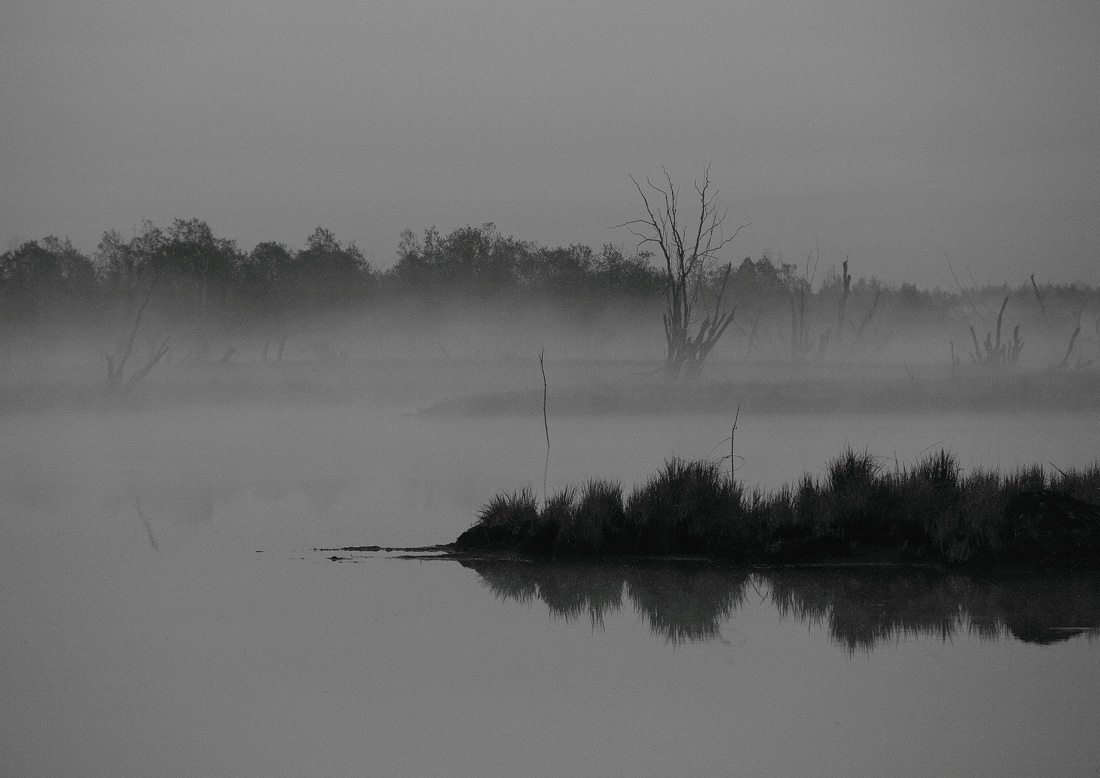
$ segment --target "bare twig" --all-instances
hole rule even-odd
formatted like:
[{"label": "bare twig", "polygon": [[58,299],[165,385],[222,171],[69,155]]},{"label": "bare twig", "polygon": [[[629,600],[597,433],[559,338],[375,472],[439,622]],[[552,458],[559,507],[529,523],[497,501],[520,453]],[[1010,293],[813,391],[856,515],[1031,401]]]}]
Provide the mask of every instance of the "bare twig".
[{"label": "bare twig", "polygon": [[752,328],[748,336],[748,343],[746,351],[746,359],[751,358],[752,350],[757,334],[758,324],[762,314],[762,311],[758,311],[753,320]]},{"label": "bare twig", "polygon": [[125,366],[132,352],[136,337],[141,325],[142,318],[156,282],[155,277],[135,315],[134,323],[125,347],[116,361],[113,355],[106,355],[107,371],[104,387],[104,397],[109,401],[126,398],[141,380],[146,377],[160,360],[171,350],[166,337],[151,353],[145,364],[131,375],[124,384],[122,380]]},{"label": "bare twig", "polygon": [[838,313],[836,331],[836,346],[841,346],[845,316],[845,310],[850,291],[851,277],[848,271],[848,256],[842,264],[842,292],[838,306]]},{"label": "bare twig", "polygon": [[150,523],[144,514],[141,508],[139,499],[135,493],[133,500],[136,513],[147,534],[148,540],[153,551],[158,554],[160,553],[159,545],[156,540]]},{"label": "bare twig", "polygon": [[793,292],[790,298],[791,316],[791,357],[794,362],[803,357],[810,346],[805,317],[806,299],[806,290],[804,286],[798,293],[798,303],[796,307],[795,296]]},{"label": "bare twig", "polygon": [[1035,280],[1034,274],[1030,274],[1030,279],[1036,298],[1039,303],[1044,320],[1046,319],[1047,313],[1045,309],[1045,305]]},{"label": "bare twig", "polygon": [[548,494],[547,490],[548,476],[548,469],[550,453],[550,441],[548,428],[547,405],[547,382],[544,361],[544,349],[540,349],[539,359],[543,380],[544,389],[543,396],[543,405],[544,427],[547,447],[544,468],[544,506],[548,501]]},{"label": "bare twig", "polygon": [[1075,346],[1076,341],[1081,331],[1081,314],[1079,312],[1077,325],[1072,334],[1065,354],[1060,363],[1051,368],[1056,370],[1066,368]]},{"label": "bare twig", "polygon": [[144,377],[148,375],[159,360],[167,354],[170,350],[167,337],[165,340],[154,350],[146,364],[132,375],[123,386],[119,396],[124,397],[128,396],[133,389]]},{"label": "bare twig", "polygon": [[960,292],[963,296],[970,306],[975,316],[979,315],[977,308],[968,294],[961,284],[954,270],[951,261],[945,249],[943,252],[946,262]]},{"label": "bare twig", "polygon": [[1005,309],[1009,300],[1009,295],[1006,295],[998,314],[996,328],[995,350],[999,352],[1001,345],[1001,334],[1002,322]]},{"label": "bare twig", "polygon": [[856,336],[857,342],[861,339],[865,329],[872,319],[877,309],[880,300],[881,290],[877,289],[876,290],[875,296],[871,307],[859,326]]},{"label": "bare twig", "polygon": [[732,428],[730,440],[730,467],[731,483],[734,479],[735,475],[735,436],[739,414],[740,406],[738,405],[735,413],[735,417]]}]

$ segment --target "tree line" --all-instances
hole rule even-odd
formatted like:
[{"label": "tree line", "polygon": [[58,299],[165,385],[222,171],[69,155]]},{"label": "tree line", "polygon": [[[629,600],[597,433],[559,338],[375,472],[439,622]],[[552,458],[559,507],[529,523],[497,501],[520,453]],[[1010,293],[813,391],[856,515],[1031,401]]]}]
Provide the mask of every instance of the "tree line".
[{"label": "tree line", "polygon": [[[216,236],[205,221],[176,219],[166,229],[147,222],[129,238],[114,230],[105,232],[92,255],[80,251],[69,240],[52,237],[28,241],[0,255],[0,321],[32,324],[44,318],[116,307],[119,300],[139,301],[152,289],[152,304],[163,313],[190,316],[257,318],[310,314],[420,301],[429,306],[451,302],[482,307],[545,301],[569,307],[651,303],[658,308],[668,288],[667,269],[646,250],[627,251],[610,243],[597,250],[581,244],[549,248],[501,234],[493,224],[460,227],[445,235],[432,228],[419,235],[407,229],[400,238],[395,265],[386,269],[375,269],[353,242],[341,242],[332,232],[319,226],[299,249],[277,242],[262,242],[246,252],[233,240]],[[835,270],[826,271],[816,285],[808,272],[765,253],[758,259],[746,258],[727,267],[722,265],[694,280],[703,295],[726,285],[728,299],[742,310],[751,305],[784,305],[793,294],[829,298],[843,294],[844,281]],[[910,283],[888,287],[872,277],[851,283],[852,301],[864,299],[866,308],[879,294],[896,309],[927,310],[967,305],[967,294],[922,290]],[[1084,287],[1033,286],[1025,282],[1019,289],[995,288],[1019,296],[1041,295],[1077,307],[1090,308],[1097,291]],[[970,293],[983,296],[994,287]]]},{"label": "tree line", "polygon": [[[628,252],[610,243],[597,250],[581,244],[549,248],[501,234],[493,224],[461,227],[445,235],[433,227],[418,235],[407,229],[401,236],[396,264],[383,270],[373,267],[353,242],[341,242],[331,231],[318,227],[297,250],[279,242],[262,242],[246,252],[233,240],[216,236],[206,221],[177,219],[165,229],[147,221],[129,238],[114,230],[105,232],[91,256],[77,249],[70,240],[51,237],[28,241],[0,255],[0,296],[4,319],[31,322],[51,314],[85,310],[145,295],[152,288],[154,303],[162,312],[193,315],[232,314],[258,316],[313,313],[419,299],[430,304],[450,301],[477,304],[523,303],[535,300],[595,306],[660,299],[666,277],[647,251]],[[737,289],[783,294],[799,283],[792,265],[776,264],[766,255],[758,261],[745,258],[732,279]]]},{"label": "tree line", "polygon": [[259,316],[292,313],[316,313],[414,298],[465,301],[556,299],[596,302],[652,297],[661,293],[661,278],[645,253],[628,254],[609,243],[598,252],[579,244],[551,249],[501,235],[494,225],[465,226],[444,236],[432,227],[420,237],[408,230],[402,235],[395,265],[382,271],[372,266],[353,242],[342,242],[329,230],[318,227],[298,250],[277,242],[260,242],[250,251],[242,250],[234,240],[217,237],[205,221],[178,219],[165,229],[148,222],[129,239],[116,231],[105,232],[93,255],[82,253],[69,241],[51,237],[28,241],[0,255],[0,297],[6,319],[33,320],[45,314],[102,304],[143,294],[152,287],[157,307],[170,312],[198,314],[234,313]]}]

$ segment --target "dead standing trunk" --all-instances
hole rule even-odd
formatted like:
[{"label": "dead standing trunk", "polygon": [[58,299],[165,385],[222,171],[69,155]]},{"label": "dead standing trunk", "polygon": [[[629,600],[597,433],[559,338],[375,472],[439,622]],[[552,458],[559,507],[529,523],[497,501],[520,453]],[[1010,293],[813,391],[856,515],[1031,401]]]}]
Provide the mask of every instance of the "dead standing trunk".
[{"label": "dead standing trunk", "polygon": [[[666,342],[665,375],[672,380],[697,377],[701,371],[707,357],[733,320],[735,308],[727,311],[723,304],[732,265],[727,265],[711,312],[702,298],[713,280],[716,254],[737,236],[744,224],[728,238],[723,237],[722,227],[727,215],[720,207],[716,192],[711,192],[708,166],[701,185],[696,181],[695,188],[699,201],[698,222],[685,223],[678,210],[679,195],[668,173],[664,170],[667,189],[655,185],[647,179],[648,189],[664,198],[663,206],[652,204],[644,189],[632,178],[646,208],[647,217],[622,224],[641,240],[639,246],[649,243],[656,245],[665,261],[665,311],[662,317]],[[705,316],[699,322],[696,309],[702,303]]]}]

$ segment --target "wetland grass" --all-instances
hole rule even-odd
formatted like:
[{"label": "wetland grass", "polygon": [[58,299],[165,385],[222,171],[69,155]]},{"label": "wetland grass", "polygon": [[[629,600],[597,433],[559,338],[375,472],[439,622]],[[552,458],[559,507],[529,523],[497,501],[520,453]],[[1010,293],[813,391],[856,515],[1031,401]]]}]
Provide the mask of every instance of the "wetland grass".
[{"label": "wetland grass", "polygon": [[1067,472],[1030,466],[1008,474],[979,470],[964,475],[954,455],[943,450],[929,454],[909,468],[887,468],[870,453],[848,450],[832,461],[821,479],[806,475],[796,484],[768,492],[757,489],[750,492],[713,462],[671,459],[662,470],[624,497],[620,484],[595,479],[579,490],[568,489],[551,498],[540,512],[530,489],[493,498],[480,512],[477,522],[454,542],[457,551],[496,550],[540,556],[582,557],[695,555],[749,562],[800,562],[851,560],[947,563],[1029,564],[1100,569],[1100,465]]}]

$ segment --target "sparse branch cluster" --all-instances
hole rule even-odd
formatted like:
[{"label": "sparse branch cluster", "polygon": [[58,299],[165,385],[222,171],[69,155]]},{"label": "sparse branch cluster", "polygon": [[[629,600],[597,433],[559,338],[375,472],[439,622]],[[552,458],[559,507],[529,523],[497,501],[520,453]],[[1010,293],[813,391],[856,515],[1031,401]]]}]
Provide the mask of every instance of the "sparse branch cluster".
[{"label": "sparse branch cluster", "polygon": [[[701,183],[696,181],[694,185],[698,206],[698,218],[684,219],[679,210],[680,195],[667,170],[663,170],[665,181],[660,187],[646,178],[646,188],[632,178],[645,207],[646,217],[621,224],[640,239],[639,248],[652,246],[664,262],[664,293],[666,304],[663,320],[666,348],[665,370],[669,378],[694,377],[699,374],[708,355],[733,321],[736,307],[725,308],[726,295],[732,264],[726,265],[713,300],[708,302],[703,296],[715,271],[718,253],[733,241],[745,224],[726,237],[723,229],[728,213],[722,209],[716,190],[712,192],[708,166]],[[701,319],[698,314],[700,305],[704,309]]]}]

